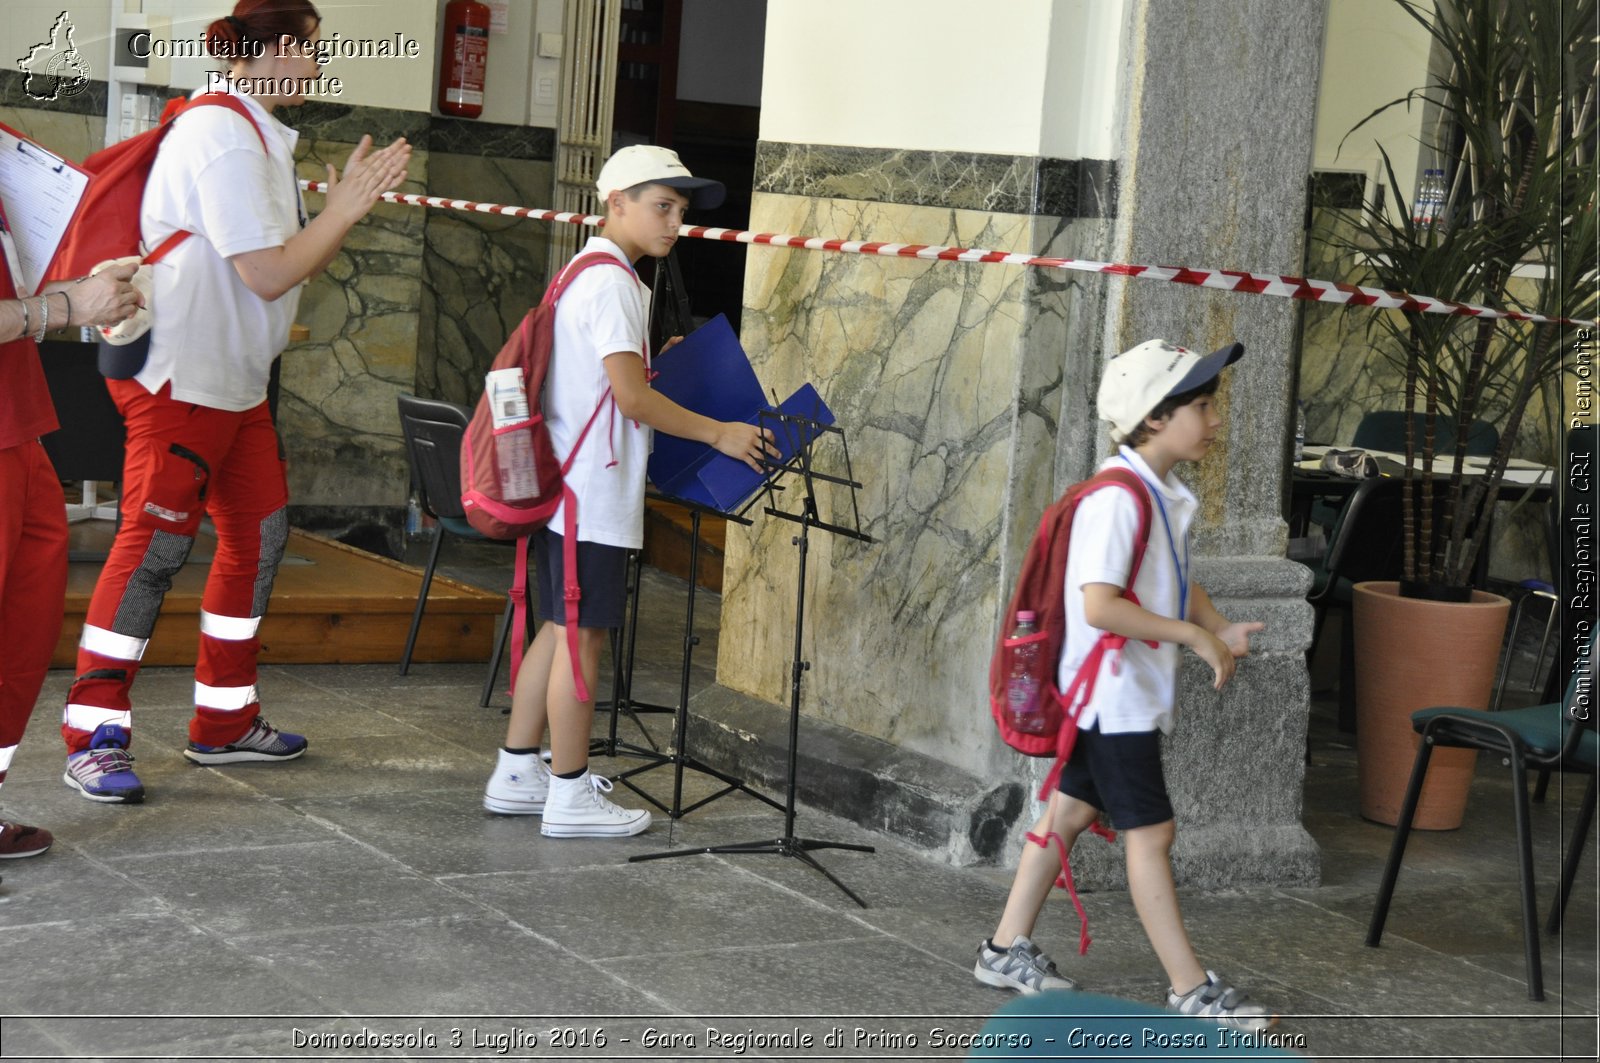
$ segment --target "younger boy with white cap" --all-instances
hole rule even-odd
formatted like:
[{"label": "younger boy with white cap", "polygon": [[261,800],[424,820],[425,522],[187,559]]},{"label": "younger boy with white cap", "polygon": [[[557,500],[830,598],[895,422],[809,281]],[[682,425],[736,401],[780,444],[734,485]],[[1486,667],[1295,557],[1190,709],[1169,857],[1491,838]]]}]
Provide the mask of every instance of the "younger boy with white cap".
[{"label": "younger boy with white cap", "polygon": [[[645,474],[652,429],[705,443],[760,470],[770,433],[744,422],[717,422],[686,409],[648,387],[648,290],[632,267],[643,256],[665,257],[676,241],[687,208],[715,208],[726,194],[720,181],[694,177],[673,151],[651,144],[621,148],[603,166],[596,180],[607,218],[603,234],[591,237],[578,256],[599,252],[614,260],[576,275],[557,302],[553,349],[543,406],[556,455],[565,461],[590,419],[594,420],[565,480],[577,499],[577,564],[582,592],[578,625],[579,659],[586,687],[594,689],[602,646],[624,615],[626,553],[642,546]],[[629,836],[644,831],[651,821],[648,810],[624,809],[606,798],[610,782],[588,771],[588,753],[594,700],[579,701],[566,639],[564,606],[563,509],[557,509],[546,529],[533,536],[530,549],[538,584],[537,611],[529,620],[541,624],[519,672],[506,739],[485,792],[484,807],[499,814],[542,815],[541,833],[557,837]],[[548,770],[540,759],[539,742],[548,721],[553,752]]]},{"label": "younger boy with white cap", "polygon": [[1104,814],[1124,836],[1129,887],[1137,912],[1168,978],[1168,1008],[1246,1030],[1264,1030],[1276,1017],[1199,963],[1183,926],[1169,859],[1176,827],[1162,772],[1160,740],[1174,725],[1179,646],[1188,646],[1212,668],[1218,690],[1228,681],[1261,623],[1230,623],[1191,576],[1189,530],[1199,502],[1173,471],[1178,462],[1197,462],[1206,455],[1221,425],[1213,402],[1220,372],[1244,353],[1238,342],[1203,356],[1161,340],[1149,340],[1109,361],[1096,400],[1101,418],[1110,422],[1120,450],[1101,466],[1131,469],[1146,484],[1155,514],[1143,563],[1134,581],[1134,601],[1123,595],[1140,520],[1134,499],[1124,491],[1100,490],[1085,497],[1074,512],[1065,586],[1067,625],[1058,670],[1058,689],[1065,690],[1103,630],[1127,637],[1126,647],[1101,667],[1091,698],[1080,713],[1076,745],[1046,808],[1024,849],[1005,909],[994,934],[979,947],[974,974],[983,983],[1028,993],[1076,987],[1030,939],[1045,899],[1077,836]]}]

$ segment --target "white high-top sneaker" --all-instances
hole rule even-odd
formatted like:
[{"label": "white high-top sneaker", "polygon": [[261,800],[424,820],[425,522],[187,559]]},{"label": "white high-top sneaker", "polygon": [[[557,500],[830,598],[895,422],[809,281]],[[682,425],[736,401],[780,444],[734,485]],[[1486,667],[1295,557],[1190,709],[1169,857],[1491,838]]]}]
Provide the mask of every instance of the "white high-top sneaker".
[{"label": "white high-top sneaker", "polygon": [[613,787],[609,780],[587,771],[577,779],[563,779],[553,775],[549,777],[549,792],[540,829],[543,835],[557,837],[599,837],[635,835],[645,830],[651,822],[650,811],[625,809],[602,796],[602,791],[610,792]]},{"label": "white high-top sneaker", "polygon": [[545,812],[551,776],[546,765],[538,756],[531,754],[512,754],[502,748],[498,752],[497,766],[486,786],[483,803],[485,808],[493,812],[506,815],[539,815]]}]

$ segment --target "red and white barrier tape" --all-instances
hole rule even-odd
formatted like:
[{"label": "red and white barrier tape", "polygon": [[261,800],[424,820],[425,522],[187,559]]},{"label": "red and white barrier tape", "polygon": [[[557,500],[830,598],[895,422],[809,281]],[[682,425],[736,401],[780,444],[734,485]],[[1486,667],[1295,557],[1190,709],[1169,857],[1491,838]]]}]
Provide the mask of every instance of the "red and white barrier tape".
[{"label": "red and white barrier tape", "polygon": [[[728,242],[916,259],[1015,265],[1134,277],[1216,289],[1319,302],[1482,318],[1493,318],[1594,328],[1597,322],[1501,310],[1398,291],[1283,275],[1259,274],[1233,270],[1134,265],[930,245],[832,239],[685,225],[679,229],[682,236]],[[598,216],[389,192],[381,197],[392,203],[602,227],[605,219]],[[324,193],[326,183],[301,180],[303,190]]]}]

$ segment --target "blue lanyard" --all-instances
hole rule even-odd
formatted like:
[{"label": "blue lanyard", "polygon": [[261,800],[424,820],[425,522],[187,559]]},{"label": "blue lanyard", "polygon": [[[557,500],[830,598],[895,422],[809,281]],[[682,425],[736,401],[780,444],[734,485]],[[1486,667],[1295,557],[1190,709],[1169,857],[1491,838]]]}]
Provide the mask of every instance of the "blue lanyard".
[{"label": "blue lanyard", "polygon": [[1179,609],[1177,620],[1187,620],[1187,604],[1189,593],[1189,565],[1190,559],[1188,543],[1186,536],[1183,560],[1179,561],[1175,539],[1164,503],[1162,493],[1125,455],[1118,454],[1119,459],[1124,461],[1145,484],[1157,507],[1167,534],[1169,548],[1179,584]]}]

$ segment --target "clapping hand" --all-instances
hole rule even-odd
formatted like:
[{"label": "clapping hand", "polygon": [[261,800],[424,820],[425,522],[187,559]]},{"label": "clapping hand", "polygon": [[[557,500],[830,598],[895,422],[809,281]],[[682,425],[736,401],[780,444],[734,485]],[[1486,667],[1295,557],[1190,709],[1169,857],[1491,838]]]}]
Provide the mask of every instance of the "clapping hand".
[{"label": "clapping hand", "polygon": [[374,152],[370,135],[364,135],[347,160],[341,176],[330,163],[327,167],[327,209],[343,215],[352,225],[366,215],[379,200],[382,194],[395,188],[405,179],[412,148],[403,137]]}]

